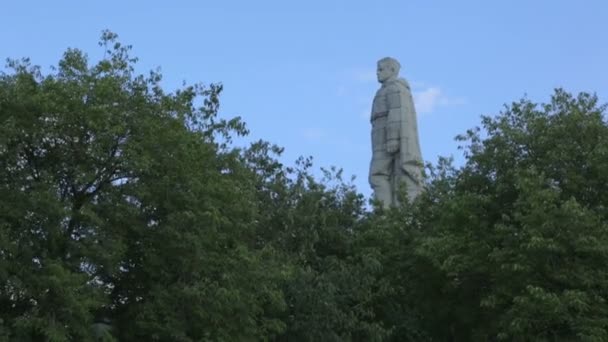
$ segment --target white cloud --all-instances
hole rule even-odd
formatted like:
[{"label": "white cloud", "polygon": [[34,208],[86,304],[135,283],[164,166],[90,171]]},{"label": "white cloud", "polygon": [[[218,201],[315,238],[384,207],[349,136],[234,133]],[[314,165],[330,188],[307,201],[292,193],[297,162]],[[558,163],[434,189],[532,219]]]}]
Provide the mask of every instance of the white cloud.
[{"label": "white cloud", "polygon": [[439,87],[432,86],[422,90],[414,91],[413,94],[416,110],[420,114],[430,113],[434,111],[438,106],[446,106],[461,105],[467,102],[462,98],[453,98],[447,97]]},{"label": "white cloud", "polygon": [[309,142],[313,142],[316,143],[320,142],[325,138],[326,134],[326,133],[322,128],[314,127],[312,128],[306,128],[301,131],[301,136],[306,140]]},{"label": "white cloud", "polygon": [[351,72],[351,77],[356,81],[363,83],[377,82],[377,78],[376,71],[375,69],[357,69],[352,71]]},{"label": "white cloud", "polygon": [[413,95],[416,109],[417,113],[428,113],[432,112],[435,107],[441,102],[442,98],[442,93],[439,87],[430,87],[420,91],[414,91]]}]

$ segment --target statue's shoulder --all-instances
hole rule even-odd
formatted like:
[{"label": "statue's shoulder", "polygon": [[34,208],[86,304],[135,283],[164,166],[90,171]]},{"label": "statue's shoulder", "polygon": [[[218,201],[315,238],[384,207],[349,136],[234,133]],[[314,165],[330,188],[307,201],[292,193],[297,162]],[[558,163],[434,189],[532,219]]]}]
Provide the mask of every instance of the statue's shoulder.
[{"label": "statue's shoulder", "polygon": [[392,93],[395,92],[410,92],[410,86],[408,82],[403,78],[398,78],[393,81],[389,84],[387,84],[387,91]]}]

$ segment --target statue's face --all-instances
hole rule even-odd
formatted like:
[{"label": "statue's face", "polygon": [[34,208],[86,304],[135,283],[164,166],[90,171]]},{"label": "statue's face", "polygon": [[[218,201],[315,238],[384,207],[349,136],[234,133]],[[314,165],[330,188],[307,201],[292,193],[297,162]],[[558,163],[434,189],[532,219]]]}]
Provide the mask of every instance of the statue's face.
[{"label": "statue's face", "polygon": [[380,62],[377,66],[377,78],[379,82],[383,82],[390,78],[393,74],[394,73],[392,69],[387,65]]}]

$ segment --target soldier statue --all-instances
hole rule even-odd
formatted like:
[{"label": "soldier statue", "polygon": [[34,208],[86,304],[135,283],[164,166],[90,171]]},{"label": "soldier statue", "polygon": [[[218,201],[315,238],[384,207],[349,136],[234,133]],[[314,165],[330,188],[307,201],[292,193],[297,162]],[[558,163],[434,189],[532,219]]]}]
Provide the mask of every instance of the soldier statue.
[{"label": "soldier statue", "polygon": [[400,64],[396,59],[388,57],[377,61],[377,77],[381,87],[377,92],[373,101],[371,117],[372,133],[372,157],[369,176],[369,181],[374,193],[374,198],[379,201],[385,208],[398,205],[398,200],[400,189],[404,189],[410,202],[422,191],[422,158],[420,148],[417,125],[417,119],[410,87],[407,81],[399,76]]}]

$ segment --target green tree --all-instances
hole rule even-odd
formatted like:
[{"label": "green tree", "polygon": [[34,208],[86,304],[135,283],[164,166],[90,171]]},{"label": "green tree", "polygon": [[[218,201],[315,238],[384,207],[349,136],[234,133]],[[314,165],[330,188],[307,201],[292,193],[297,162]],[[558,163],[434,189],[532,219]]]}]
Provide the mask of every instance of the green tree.
[{"label": "green tree", "polygon": [[436,170],[436,174],[420,204],[423,209],[419,218],[425,232],[417,243],[416,253],[432,262],[446,277],[435,305],[448,307],[449,329],[443,337],[459,341],[477,340],[600,341],[608,339],[607,273],[604,266],[608,261],[608,234],[606,205],[608,198],[608,125],[604,117],[606,107],[598,105],[598,97],[584,93],[575,97],[558,88],[548,104],[536,104],[526,99],[512,104],[496,117],[483,117],[483,129],[469,130],[461,139],[469,142],[466,152],[467,164],[457,171],[445,164]]},{"label": "green tree", "polygon": [[310,158],[300,158],[294,167],[285,167],[276,159],[283,150],[266,142],[258,142],[243,153],[248,170],[255,173],[259,207],[255,246],[271,246],[278,254],[284,266],[281,282],[288,309],[279,315],[287,329],[274,340],[279,341],[381,341],[388,331],[376,319],[372,305],[378,287],[377,278],[381,267],[372,253],[359,253],[356,244],[360,222],[366,215],[363,197],[357,193],[353,186],[343,180],[341,170],[335,168],[323,169],[323,176],[319,181],[311,175],[312,162]]},{"label": "green tree", "polygon": [[221,85],[188,86],[169,94],[161,90],[161,74],[137,75],[134,70],[136,59],[129,57],[130,47],[119,43],[115,34],[105,31],[100,44],[106,51],[105,58],[90,67],[86,54],[70,48],[52,74],[44,75],[26,60],[8,62],[12,71],[0,76],[0,297],[0,330],[12,340],[86,341],[93,338],[92,323],[109,319],[113,335],[121,340],[262,340],[284,329],[283,324],[265,313],[283,309],[284,303],[277,281],[271,251],[248,247],[253,229],[250,224],[255,217],[255,190],[243,174],[239,154],[228,147],[232,135],[247,133],[239,119],[225,121],[217,118]]}]

